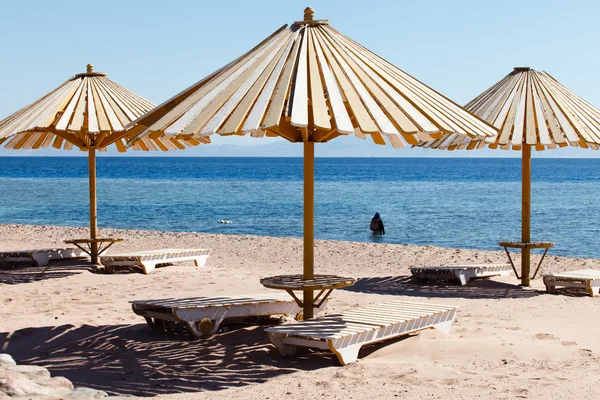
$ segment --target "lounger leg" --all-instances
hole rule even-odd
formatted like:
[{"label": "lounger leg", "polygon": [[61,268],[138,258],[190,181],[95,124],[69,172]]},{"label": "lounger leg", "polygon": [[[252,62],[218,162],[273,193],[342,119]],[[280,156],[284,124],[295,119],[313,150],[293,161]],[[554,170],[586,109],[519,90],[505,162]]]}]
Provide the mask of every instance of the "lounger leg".
[{"label": "lounger leg", "polygon": [[329,342],[329,347],[332,352],[337,356],[339,363],[343,366],[349,363],[356,361],[358,357],[359,352],[363,344],[356,344],[348,346],[341,348],[336,348],[334,343]]},{"label": "lounger leg", "polygon": [[155,329],[156,327],[154,321],[149,317],[144,317],[148,326],[152,329]]},{"label": "lounger leg", "polygon": [[296,350],[296,346],[292,345],[285,344],[284,341],[285,335],[269,332],[268,334],[271,342],[275,345],[279,352],[281,356],[291,356],[295,354]]},{"label": "lounger leg", "polygon": [[450,335],[450,332],[454,319],[452,319],[432,326],[439,331],[445,334],[446,335]]},{"label": "lounger leg", "polygon": [[600,295],[600,287],[591,287],[590,286],[589,291],[592,297],[594,297]]},{"label": "lounger leg", "polygon": [[51,255],[47,252],[33,252],[31,256],[32,258],[38,266],[47,266],[49,262],[50,256]]},{"label": "lounger leg", "polygon": [[203,267],[206,265],[207,257],[203,256],[194,259],[194,264],[195,262],[196,267]]},{"label": "lounger leg", "polygon": [[220,318],[211,322],[213,322],[213,327],[211,331],[211,334],[213,334],[217,332],[220,326],[224,319],[224,316]]},{"label": "lounger leg", "polygon": [[156,318],[154,318],[153,324],[154,322],[155,329],[162,330],[166,330],[167,328],[167,321],[162,319]]},{"label": "lounger leg", "polygon": [[456,271],[455,274],[456,278],[460,281],[461,286],[463,286],[467,284],[468,280],[464,273],[464,271]]},{"label": "lounger leg", "polygon": [[141,262],[140,264],[143,270],[144,274],[148,274],[154,270],[155,268],[156,263],[150,262]]}]

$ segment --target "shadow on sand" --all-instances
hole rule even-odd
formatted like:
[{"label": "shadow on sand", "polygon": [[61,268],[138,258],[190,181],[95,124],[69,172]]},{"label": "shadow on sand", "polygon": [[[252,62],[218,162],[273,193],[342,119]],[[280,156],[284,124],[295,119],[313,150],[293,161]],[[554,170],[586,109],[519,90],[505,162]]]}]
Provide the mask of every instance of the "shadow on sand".
[{"label": "shadow on sand", "polygon": [[91,270],[91,266],[80,260],[76,261],[63,261],[49,264],[51,265],[41,267],[29,265],[21,265],[10,267],[4,267],[0,268],[0,284],[7,284],[11,285],[20,284],[59,278],[63,278],[81,273],[85,270]]},{"label": "shadow on sand", "polygon": [[533,289],[520,287],[519,285],[506,283],[488,279],[471,280],[467,285],[461,286],[451,281],[428,282],[415,280],[410,276],[388,276],[386,277],[372,277],[360,278],[354,286],[348,287],[341,290],[365,293],[422,297],[441,298],[493,299],[504,298],[530,298],[546,293]]},{"label": "shadow on sand", "polygon": [[330,352],[316,355],[301,354],[297,357],[280,358],[261,327],[232,326],[233,330],[216,335],[206,340],[192,341],[182,332],[151,331],[146,325],[134,325],[76,326],[68,325],[53,327],[28,328],[9,333],[0,333],[0,351],[11,354],[19,364],[39,365],[48,368],[54,376],[64,376],[76,385],[102,390],[114,395],[152,396],[163,394],[209,390],[217,390],[264,382],[273,377],[302,370],[312,370],[336,365],[335,358]]}]

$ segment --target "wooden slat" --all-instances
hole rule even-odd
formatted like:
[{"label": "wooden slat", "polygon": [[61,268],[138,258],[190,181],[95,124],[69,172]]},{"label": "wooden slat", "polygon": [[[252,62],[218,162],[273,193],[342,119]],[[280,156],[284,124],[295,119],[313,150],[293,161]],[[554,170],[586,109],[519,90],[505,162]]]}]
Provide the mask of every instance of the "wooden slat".
[{"label": "wooden slat", "polygon": [[[238,88],[221,107],[219,107],[215,114],[203,127],[200,132],[201,135],[210,135],[214,134],[225,120],[229,119],[232,123],[232,128],[225,128],[226,133],[234,134],[243,121],[247,113],[270,73],[276,64],[276,55],[281,53],[284,49],[285,42],[281,41],[274,47],[273,52],[268,53],[259,61],[261,62],[253,71],[249,70],[247,75],[243,75],[239,78],[241,83]],[[189,130],[185,129],[183,133],[190,132],[194,121],[190,126]],[[209,106],[205,112],[210,115]],[[217,100],[213,101],[218,104]]]},{"label": "wooden slat", "polygon": [[329,107],[326,102],[323,86],[323,82],[315,48],[315,40],[313,30],[309,30],[308,35],[309,40],[308,51],[309,72],[310,82],[310,102],[314,127],[329,131],[331,129],[330,117],[328,111]]},{"label": "wooden slat", "polygon": [[336,129],[340,134],[350,134],[354,132],[354,127],[352,123],[345,107],[343,98],[333,72],[329,64],[328,63],[321,46],[317,45],[318,41],[315,41],[315,48],[317,57],[323,77],[328,95],[329,102],[331,106],[331,115],[335,123]]},{"label": "wooden slat", "polygon": [[[253,137],[280,136],[291,141],[328,141],[340,135],[352,134],[356,131],[359,135],[370,134],[376,144],[386,144],[385,135],[394,147],[403,147],[402,137],[410,144],[441,138],[444,133],[453,133],[486,139],[497,134],[493,128],[463,110],[456,104],[333,29],[327,23],[316,22],[296,24],[277,32],[251,51],[145,115],[135,123],[132,135],[156,137],[164,134],[173,137],[192,137],[196,139],[216,133],[225,135],[250,133]],[[451,148],[458,146],[458,135],[450,143]],[[114,89],[123,98],[127,98],[127,93]]]},{"label": "wooden slat", "polygon": [[300,51],[298,60],[296,65],[296,69],[291,82],[292,84],[292,95],[290,99],[291,110],[287,113],[291,118],[290,122],[292,126],[301,127],[308,127],[308,55],[308,37],[307,28],[302,29]]},{"label": "wooden slat", "polygon": [[106,110],[105,110],[103,101],[100,97],[98,89],[96,84],[93,80],[91,83],[93,96],[94,96],[94,103],[95,105],[99,131],[111,131],[111,126],[108,119]]},{"label": "wooden slat", "polygon": [[526,96],[525,113],[525,143],[530,145],[534,145],[538,143],[536,123],[534,111],[533,97],[534,85],[531,74],[528,74],[528,84]]},{"label": "wooden slat", "polygon": [[275,90],[275,86],[280,78],[285,63],[294,44],[294,36],[287,39],[287,45],[274,70],[248,116],[241,130],[242,133],[255,133],[259,134],[259,129],[269,103]]},{"label": "wooden slat", "polygon": [[274,127],[278,125],[283,114],[285,102],[287,98],[291,81],[293,77],[294,68],[297,61],[298,53],[301,43],[299,28],[293,37],[294,43],[294,47],[286,63],[284,70],[272,96],[270,104],[268,108],[261,128],[265,130]]}]

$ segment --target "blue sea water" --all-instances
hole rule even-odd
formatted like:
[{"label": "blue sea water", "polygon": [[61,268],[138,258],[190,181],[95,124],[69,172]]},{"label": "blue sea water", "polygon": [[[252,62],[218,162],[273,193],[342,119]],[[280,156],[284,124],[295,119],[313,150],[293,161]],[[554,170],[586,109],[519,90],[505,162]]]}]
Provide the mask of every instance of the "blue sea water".
[{"label": "blue sea water", "polygon": [[[315,168],[315,238],[351,241],[370,241],[498,250],[498,239],[520,239],[521,203],[520,159],[414,158],[317,158]],[[299,158],[165,158],[99,157],[98,162],[98,227],[302,237],[303,189],[302,178],[303,160]],[[532,240],[547,240],[557,242],[553,254],[589,257],[597,257],[600,240],[600,159],[532,159]],[[0,223],[48,224],[88,226],[88,194],[87,159],[78,157],[0,157]],[[371,237],[368,227],[371,218],[376,211],[381,213],[387,234],[381,239]],[[230,225],[218,224],[219,219],[232,220]]]}]

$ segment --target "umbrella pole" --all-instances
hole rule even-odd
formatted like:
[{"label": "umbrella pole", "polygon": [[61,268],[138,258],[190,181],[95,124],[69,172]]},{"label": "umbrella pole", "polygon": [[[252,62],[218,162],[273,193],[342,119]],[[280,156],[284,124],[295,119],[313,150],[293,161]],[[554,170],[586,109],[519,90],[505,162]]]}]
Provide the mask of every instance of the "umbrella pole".
[{"label": "umbrella pole", "polygon": [[[530,243],[530,214],[531,184],[531,146],[523,143],[522,152],[522,237],[521,239],[522,243]],[[525,246],[522,250],[521,267],[522,267],[521,276],[521,282],[522,286],[530,286],[530,248]]]},{"label": "umbrella pole", "polygon": [[96,149],[90,148],[88,154],[89,182],[90,210],[90,237],[92,241],[90,243],[90,255],[92,264],[98,264],[98,247],[95,241],[97,237],[97,209],[96,186]]},{"label": "umbrella pole", "polygon": [[[304,142],[304,240],[303,277],[305,280],[314,279],[314,142]],[[305,290],[303,293],[303,317],[305,321],[314,317],[313,308],[313,290]]]}]

